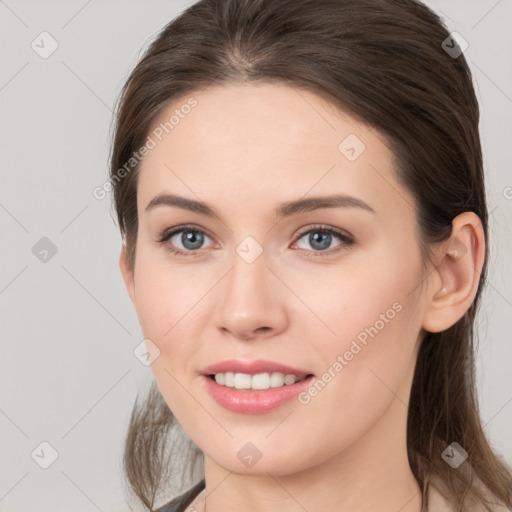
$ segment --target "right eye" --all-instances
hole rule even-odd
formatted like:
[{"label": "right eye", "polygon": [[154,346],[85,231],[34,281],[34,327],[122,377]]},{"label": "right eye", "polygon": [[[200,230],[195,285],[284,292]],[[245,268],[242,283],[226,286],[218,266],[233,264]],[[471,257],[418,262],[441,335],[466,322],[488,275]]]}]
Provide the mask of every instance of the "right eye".
[{"label": "right eye", "polygon": [[[170,252],[179,256],[189,256],[196,257],[198,250],[204,242],[205,237],[210,238],[204,231],[193,226],[181,226],[172,228],[161,233],[157,242],[164,245],[165,249]],[[176,247],[176,243],[182,243],[183,248]]]}]

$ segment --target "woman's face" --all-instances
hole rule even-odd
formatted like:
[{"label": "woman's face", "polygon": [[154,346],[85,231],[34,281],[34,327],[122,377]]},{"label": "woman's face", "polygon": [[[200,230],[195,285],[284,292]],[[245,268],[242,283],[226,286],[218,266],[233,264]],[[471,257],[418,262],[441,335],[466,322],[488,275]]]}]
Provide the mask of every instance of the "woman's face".
[{"label": "woman's face", "polygon": [[[405,444],[405,419],[424,307],[421,266],[412,196],[395,180],[390,151],[376,131],[367,128],[309,91],[267,84],[214,87],[169,104],[152,126],[150,149],[141,164],[137,196],[139,222],[134,275],[121,266],[144,335],[158,354],[151,366],[161,393],[180,424],[204,454],[229,471],[240,473],[286,475],[348,454],[365,439],[368,455],[387,448],[383,440],[399,435]],[[207,389],[213,385],[201,372],[205,367],[229,359],[268,360],[300,369],[315,376],[299,395],[268,410],[229,409],[218,403]],[[167,193],[209,205],[213,216],[164,203],[146,209],[154,197]],[[311,201],[336,195],[352,197],[313,209]],[[189,224],[162,244],[158,242],[164,232]],[[279,208],[294,201],[308,201],[303,208]],[[173,254],[169,249],[175,247],[186,255]],[[257,462],[248,463],[247,453]]]}]

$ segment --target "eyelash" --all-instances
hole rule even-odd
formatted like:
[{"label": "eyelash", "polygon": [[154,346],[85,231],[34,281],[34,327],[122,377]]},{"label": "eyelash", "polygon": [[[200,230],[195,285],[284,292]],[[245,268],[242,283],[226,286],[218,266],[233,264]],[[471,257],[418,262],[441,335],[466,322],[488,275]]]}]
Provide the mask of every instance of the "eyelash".
[{"label": "eyelash", "polygon": [[[328,256],[342,251],[353,245],[355,241],[352,237],[337,229],[323,225],[314,225],[308,227],[308,229],[299,233],[296,238],[297,241],[310,232],[315,231],[324,233],[333,234],[340,238],[342,242],[335,250],[319,251],[306,251],[307,255],[314,256]],[[165,246],[166,251],[181,257],[200,257],[199,250],[191,251],[184,251],[165,243],[177,233],[184,231],[189,231],[202,234],[211,238],[205,231],[193,225],[185,225],[174,228],[171,231],[165,230],[159,234],[159,237],[156,242]]]}]

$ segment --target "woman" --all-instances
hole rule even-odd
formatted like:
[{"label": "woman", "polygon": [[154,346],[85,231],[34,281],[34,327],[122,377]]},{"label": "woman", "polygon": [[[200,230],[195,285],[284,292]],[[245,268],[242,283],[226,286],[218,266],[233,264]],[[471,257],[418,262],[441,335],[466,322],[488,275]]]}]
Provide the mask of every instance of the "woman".
[{"label": "woman", "polygon": [[474,387],[473,328],[486,273],[488,227],[479,129],[479,110],[469,69],[458,44],[433,12],[416,0],[205,0],[196,3],[161,30],[129,77],[120,96],[111,159],[111,179],[123,244],[119,265],[141,326],[156,384],[144,405],[135,404],[126,441],[125,468],[130,487],[148,510],[154,510],[157,495],[183,462],[175,459],[177,445],[169,435],[179,426],[189,435],[193,455],[204,456],[204,477],[189,491],[160,510],[317,510],[397,512],[508,510],[512,505],[510,468],[491,449],[479,417]]}]

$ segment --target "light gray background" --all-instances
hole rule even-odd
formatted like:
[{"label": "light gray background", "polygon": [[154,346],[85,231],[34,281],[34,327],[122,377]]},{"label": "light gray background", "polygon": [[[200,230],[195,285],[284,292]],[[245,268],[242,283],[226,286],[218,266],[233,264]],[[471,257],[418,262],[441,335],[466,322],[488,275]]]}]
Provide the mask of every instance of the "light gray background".
[{"label": "light gray background", "polygon": [[[193,2],[175,1],[43,1],[0,0],[0,70],[1,168],[0,201],[1,249],[0,273],[1,347],[0,425],[1,429],[0,510],[5,512],[88,511],[120,512],[128,510],[121,478],[122,445],[136,390],[146,389],[152,378],[151,370],[134,357],[133,350],[144,339],[117,267],[121,238],[110,209],[110,196],[101,201],[94,198],[91,191],[106,180],[112,107],[122,85],[146,45],[166,23]],[[510,124],[512,119],[512,0],[439,0],[426,2],[446,18],[448,29],[458,31],[470,44],[465,53],[473,72],[482,113],[481,127],[492,229],[489,282],[479,320],[480,345],[477,364],[481,412],[486,431],[496,449],[512,465],[512,360],[511,325],[512,305],[511,252],[512,188],[512,145]],[[48,31],[60,46],[48,59],[41,58],[30,46],[42,31]],[[44,264],[31,251],[42,237],[50,238],[58,252]],[[30,456],[36,450],[41,460],[51,452],[40,445],[45,440],[58,452],[58,459],[45,471]]]}]

